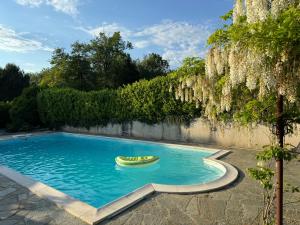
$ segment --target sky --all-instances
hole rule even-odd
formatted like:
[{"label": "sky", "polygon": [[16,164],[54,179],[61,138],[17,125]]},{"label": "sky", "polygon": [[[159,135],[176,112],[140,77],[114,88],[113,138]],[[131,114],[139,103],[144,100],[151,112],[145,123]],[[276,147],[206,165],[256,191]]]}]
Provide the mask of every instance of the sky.
[{"label": "sky", "polygon": [[172,68],[178,67],[184,58],[190,56],[204,57],[207,47],[206,40],[212,32],[222,24],[220,16],[225,14],[232,8],[233,0],[1,0],[0,7],[0,67],[4,67],[6,63],[15,63],[27,72],[37,72],[44,68],[49,67],[53,48],[64,48],[68,51],[74,41],[87,42],[100,32],[110,35],[117,31],[121,32],[123,39],[133,43],[134,49],[129,52],[134,59],[139,58],[153,52],[161,55],[168,60]]}]

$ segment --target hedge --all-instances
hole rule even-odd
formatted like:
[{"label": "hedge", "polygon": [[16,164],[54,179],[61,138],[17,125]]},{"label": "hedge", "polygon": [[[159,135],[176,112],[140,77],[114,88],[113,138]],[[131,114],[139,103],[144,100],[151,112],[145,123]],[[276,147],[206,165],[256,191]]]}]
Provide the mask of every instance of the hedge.
[{"label": "hedge", "polygon": [[38,109],[41,121],[50,127],[54,128],[58,128],[64,125],[89,127],[96,125],[105,125],[108,123],[120,123],[133,121],[135,120],[151,124],[164,121],[177,120],[187,122],[200,115],[200,110],[196,108],[194,104],[177,101],[172,93],[169,93],[170,84],[176,82],[177,80],[172,74],[165,77],[158,77],[148,81],[144,80],[140,81],[116,90],[112,89],[99,90],[99,91],[84,92],[72,89],[56,89],[58,88],[45,89],[38,94]]},{"label": "hedge", "polygon": [[32,130],[30,129],[41,127],[42,124],[39,118],[39,115],[37,105],[37,94],[39,93],[40,89],[40,88],[36,86],[32,86],[28,88],[25,88],[20,96],[16,98],[12,101],[11,106],[9,110],[10,122],[7,127],[8,127],[9,131],[23,131]]},{"label": "hedge", "polygon": [[8,123],[10,122],[9,112],[10,106],[11,108],[11,103],[9,102],[0,101],[0,128],[5,128]]}]

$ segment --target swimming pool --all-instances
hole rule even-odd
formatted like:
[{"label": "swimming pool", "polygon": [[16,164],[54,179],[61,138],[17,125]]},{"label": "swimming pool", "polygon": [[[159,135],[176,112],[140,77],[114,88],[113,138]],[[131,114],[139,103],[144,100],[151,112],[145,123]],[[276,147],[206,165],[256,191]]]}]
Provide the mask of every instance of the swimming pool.
[{"label": "swimming pool", "polygon": [[[188,185],[206,183],[218,179],[224,175],[224,170],[206,163],[202,160],[215,152],[209,151],[199,151],[197,148],[123,139],[64,133],[50,133],[52,134],[39,135],[26,138],[18,138],[0,141],[0,164],[7,166],[57,189],[73,197],[89,204],[95,207],[100,207],[149,183],[176,185]],[[160,157],[160,161],[157,163],[148,167],[134,168],[122,168],[117,166],[114,159],[119,155],[137,156],[144,155],[155,155]]]}]

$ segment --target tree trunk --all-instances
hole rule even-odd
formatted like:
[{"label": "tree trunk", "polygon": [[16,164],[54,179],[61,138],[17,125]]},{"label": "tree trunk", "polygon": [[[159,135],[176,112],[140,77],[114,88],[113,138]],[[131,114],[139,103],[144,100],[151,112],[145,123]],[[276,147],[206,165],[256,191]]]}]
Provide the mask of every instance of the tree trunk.
[{"label": "tree trunk", "polygon": [[[283,225],[283,159],[277,159],[276,162],[276,180],[277,178],[276,187],[276,225]],[[276,131],[278,143],[280,147],[284,147],[284,128],[283,107],[283,97],[282,95],[278,95],[277,101],[276,124]]]}]

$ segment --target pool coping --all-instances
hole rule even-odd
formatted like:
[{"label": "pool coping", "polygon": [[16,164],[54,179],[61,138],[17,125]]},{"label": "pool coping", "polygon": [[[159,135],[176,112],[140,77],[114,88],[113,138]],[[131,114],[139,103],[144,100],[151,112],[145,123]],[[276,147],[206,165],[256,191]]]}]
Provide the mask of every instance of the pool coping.
[{"label": "pool coping", "polygon": [[[166,143],[150,141],[137,140],[137,141],[148,142],[172,146],[193,148],[197,150],[213,151],[215,153],[203,159],[206,163],[225,171],[224,175],[216,180],[207,183],[195,185],[173,185],[153,184],[155,183],[148,184],[99,208],[94,207],[88,204],[78,200],[66,194],[43,183],[33,179],[5,166],[0,166],[0,173],[22,186],[27,188],[33,193],[39,196],[47,199],[54,203],[59,207],[89,224],[97,224],[122,212],[155,192],[162,193],[176,193],[180,194],[199,193],[214,191],[218,190],[227,186],[234,182],[238,177],[238,170],[233,166],[219,159],[230,153],[231,151],[212,148]],[[29,134],[29,136],[53,133],[51,132],[39,132],[37,133]],[[13,135],[7,135],[12,137],[0,138],[0,140],[7,140],[13,138]],[[128,139],[124,138],[112,137],[114,139],[123,139],[134,141],[134,139]],[[69,133],[67,132],[52,132],[55,133]],[[97,135],[97,136],[109,138],[109,137]]]}]

